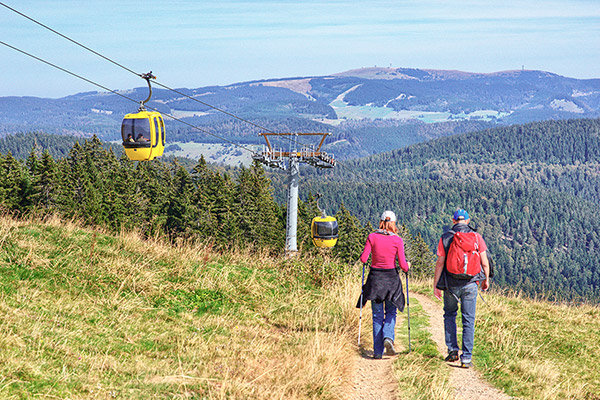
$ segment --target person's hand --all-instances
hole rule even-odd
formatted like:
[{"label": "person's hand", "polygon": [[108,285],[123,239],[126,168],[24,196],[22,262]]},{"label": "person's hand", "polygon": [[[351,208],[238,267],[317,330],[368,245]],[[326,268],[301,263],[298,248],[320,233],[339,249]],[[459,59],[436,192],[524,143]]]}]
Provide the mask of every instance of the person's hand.
[{"label": "person's hand", "polygon": [[485,291],[489,289],[489,279],[487,279],[481,282],[481,288],[484,292]]},{"label": "person's hand", "polygon": [[436,288],[434,288],[434,293],[435,297],[439,300],[441,300],[442,295],[442,291],[440,289]]}]

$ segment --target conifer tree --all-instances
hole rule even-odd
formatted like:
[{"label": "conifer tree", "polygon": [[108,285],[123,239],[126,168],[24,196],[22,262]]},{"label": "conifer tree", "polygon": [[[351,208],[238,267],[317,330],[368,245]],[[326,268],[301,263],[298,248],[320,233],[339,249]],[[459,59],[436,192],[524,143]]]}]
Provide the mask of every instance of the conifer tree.
[{"label": "conifer tree", "polygon": [[405,240],[405,249],[407,260],[411,262],[411,269],[410,274],[415,277],[425,279],[433,277],[436,259],[435,255],[431,251],[419,233],[415,236],[410,234],[408,245]]},{"label": "conifer tree", "polygon": [[216,194],[219,189],[217,186],[213,171],[210,170],[203,156],[202,155],[198,162],[192,171],[191,178],[195,189],[192,198],[192,200],[196,208],[195,219],[192,223],[192,229],[204,238],[214,238],[214,235],[218,228],[218,221],[216,216],[212,212]]},{"label": "conifer tree", "polygon": [[[311,229],[312,219],[320,214],[315,211],[316,209],[315,200],[311,193],[305,202],[300,199],[299,198],[298,205],[297,239],[299,251],[306,252],[315,254],[319,251],[315,247],[312,241],[312,234]],[[285,210],[283,213],[282,220],[287,224]],[[285,237],[285,230],[283,234]]]},{"label": "conifer tree", "polygon": [[166,210],[167,215],[166,228],[170,234],[179,235],[190,232],[190,222],[196,219],[195,216],[196,211],[192,201],[194,193],[193,184],[191,177],[187,170],[181,166],[176,164],[176,170],[171,189],[168,194],[169,198]]},{"label": "conifer tree", "polygon": [[256,160],[249,169],[242,167],[239,175],[238,196],[237,202],[242,211],[240,215],[240,227],[245,233],[246,241],[262,247],[281,247],[284,241],[281,239],[285,236],[279,208],[275,202],[272,195],[270,185],[270,181],[265,175],[264,170],[258,162]]},{"label": "conifer tree", "polygon": [[131,212],[134,208],[127,208],[127,201],[131,198],[130,194],[135,190],[135,185],[130,178],[129,168],[124,167],[119,161],[111,148],[105,155],[106,158],[102,172],[102,178],[105,182],[104,191],[102,198],[102,208],[107,220],[106,224],[117,231],[123,228],[131,229],[135,226],[131,221]]},{"label": "conifer tree", "polygon": [[346,262],[351,263],[359,259],[360,254],[364,248],[364,244],[368,233],[356,217],[352,215],[342,202],[338,213],[334,216],[337,218],[339,230],[339,238],[333,252],[335,256]]},{"label": "conifer tree", "polygon": [[5,209],[20,214],[25,213],[29,205],[28,196],[30,189],[30,183],[28,174],[22,164],[12,156],[10,152],[1,160],[0,171],[0,176],[4,176],[0,181],[0,198]]},{"label": "conifer tree", "polygon": [[74,217],[80,215],[79,209],[85,200],[86,192],[87,178],[84,174],[83,165],[82,167],[84,156],[83,149],[77,141],[73,146],[67,158],[61,160],[58,164],[57,173],[58,171],[59,181],[57,193],[57,204],[59,212],[67,217]]},{"label": "conifer tree", "polygon": [[213,188],[215,189],[212,194],[213,201],[211,205],[211,209],[215,214],[217,221],[217,230],[213,235],[220,246],[234,245],[241,242],[254,240],[249,237],[242,238],[243,232],[240,227],[240,215],[242,211],[236,202],[237,194],[237,189],[235,183],[227,173],[222,175],[217,172],[213,174]]},{"label": "conifer tree", "polygon": [[41,160],[37,169],[36,179],[32,179],[33,187],[31,198],[32,204],[39,209],[49,211],[53,208],[55,204],[56,178],[56,164],[48,150],[44,150]]}]

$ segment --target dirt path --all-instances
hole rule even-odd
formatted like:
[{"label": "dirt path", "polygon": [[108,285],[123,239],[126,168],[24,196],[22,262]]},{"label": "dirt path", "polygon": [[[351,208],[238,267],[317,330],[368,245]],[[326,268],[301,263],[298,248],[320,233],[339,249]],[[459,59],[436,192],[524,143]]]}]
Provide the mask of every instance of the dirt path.
[{"label": "dirt path", "polygon": [[[397,400],[396,391],[398,384],[394,376],[392,365],[397,356],[391,356],[384,355],[382,359],[374,360],[373,357],[372,324],[371,307],[370,306],[363,308],[361,344],[359,353],[355,353],[353,370],[350,374],[351,378],[351,384],[346,387],[346,392],[341,396],[345,400]],[[397,343],[395,345],[397,353],[404,350],[401,344]]]},{"label": "dirt path", "polygon": [[[454,389],[456,399],[491,400],[506,400],[512,398],[498,390],[482,379],[478,373],[473,369],[466,369],[460,368],[460,362],[446,364],[450,367],[450,374],[449,383]],[[429,315],[430,327],[430,332],[441,354],[447,354],[447,349],[445,343],[443,321],[443,311],[441,302],[438,303],[425,296],[418,294],[410,294],[420,303],[424,310]]]},{"label": "dirt path", "polygon": [[[398,384],[394,378],[392,366],[395,357],[384,356],[382,360],[373,360],[372,345],[370,339],[370,316],[363,316],[363,338],[362,353],[356,356],[354,370],[352,374],[352,384],[344,398],[350,400],[392,400],[397,399],[396,390]],[[508,400],[512,398],[488,384],[474,369],[466,369],[460,368],[460,362],[446,363],[450,369],[449,383],[454,390],[456,400]],[[416,294],[411,294],[411,298],[415,298],[421,305],[429,317],[430,326],[429,330],[441,354],[447,353],[444,336],[442,302],[437,303],[424,295]],[[404,348],[397,348],[401,352]],[[397,343],[396,348],[401,344]]]},{"label": "dirt path", "polygon": [[395,392],[397,383],[393,377],[392,364],[394,357],[383,356],[379,361],[372,358],[373,352],[370,350],[357,357],[351,390],[346,398],[350,400],[391,400],[396,399]]}]

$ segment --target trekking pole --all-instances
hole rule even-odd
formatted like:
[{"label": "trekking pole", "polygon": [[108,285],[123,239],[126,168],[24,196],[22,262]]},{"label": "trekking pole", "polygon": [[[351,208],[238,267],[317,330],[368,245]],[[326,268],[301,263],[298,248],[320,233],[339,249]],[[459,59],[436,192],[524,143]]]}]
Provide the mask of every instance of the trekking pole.
[{"label": "trekking pole", "polygon": [[483,297],[480,291],[479,294],[479,295],[482,301],[487,305],[488,305],[484,298]]},{"label": "trekking pole", "polygon": [[362,313],[363,303],[363,293],[364,281],[365,267],[366,263],[363,263],[362,275],[361,282],[361,288],[360,305],[359,320],[358,341],[358,345],[360,348],[361,328]]},{"label": "trekking pole", "polygon": [[410,312],[409,291],[409,287],[408,272],[405,272],[406,276],[406,281],[407,305],[408,333],[408,337],[409,349],[408,351],[410,354],[411,350],[411,344],[410,323]]}]

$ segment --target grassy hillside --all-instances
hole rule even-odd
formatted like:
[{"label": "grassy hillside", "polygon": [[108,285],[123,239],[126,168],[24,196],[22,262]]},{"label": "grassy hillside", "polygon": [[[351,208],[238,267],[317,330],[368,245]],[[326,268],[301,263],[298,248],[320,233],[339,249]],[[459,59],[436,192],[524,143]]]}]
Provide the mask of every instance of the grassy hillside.
[{"label": "grassy hillside", "polygon": [[512,395],[528,399],[575,399],[596,400],[600,399],[600,371],[597,358],[600,353],[600,310],[597,306],[558,304],[540,300],[525,299],[519,296],[493,296],[486,296],[486,304],[479,303],[478,325],[476,337],[477,345],[474,357],[478,359],[486,378]]},{"label": "grassy hillside", "polygon": [[[158,240],[141,240],[135,233],[114,236],[51,219],[44,221],[17,221],[1,216],[0,227],[0,398],[32,398],[36,396],[78,399],[134,398],[345,399],[352,381],[359,313],[355,308],[360,270],[315,258],[291,262],[242,252],[220,254],[199,243],[180,243],[175,247]],[[486,304],[480,303],[476,348],[476,367],[495,384],[515,396],[534,399],[563,398],[590,400],[600,392],[600,372],[593,358],[600,353],[600,308],[592,306],[569,306],[496,294],[486,296]],[[394,375],[399,379],[398,394],[407,399],[451,399],[448,372],[427,331],[427,319],[417,301],[411,300],[412,353],[402,352],[394,362]],[[406,313],[398,317],[397,344],[401,351],[406,344]],[[371,348],[369,306],[363,316],[363,351]],[[411,289],[429,293],[430,283],[411,282]]]},{"label": "grassy hillside", "polygon": [[[597,357],[600,352],[600,307],[587,304],[572,304],[551,302],[540,298],[536,299],[527,298],[516,292],[499,292],[492,289],[492,293],[483,293],[477,302],[477,315],[473,358],[475,367],[491,384],[518,399],[571,399],[600,400],[600,369],[597,365]],[[433,297],[430,282],[415,282],[410,289]],[[411,324],[413,319],[413,312],[411,307]]]},{"label": "grassy hillside", "polygon": [[0,226],[0,398],[31,398],[35,395],[63,398],[250,398],[261,399],[284,398],[335,398],[347,375],[350,335],[356,324],[347,321],[357,317],[346,295],[347,285],[331,285],[334,276],[342,276],[331,264],[320,262],[304,266],[243,254],[220,255],[200,244],[185,244],[171,248],[160,241],[141,241],[134,233],[115,237],[52,220],[45,222],[18,222],[2,217]]}]

